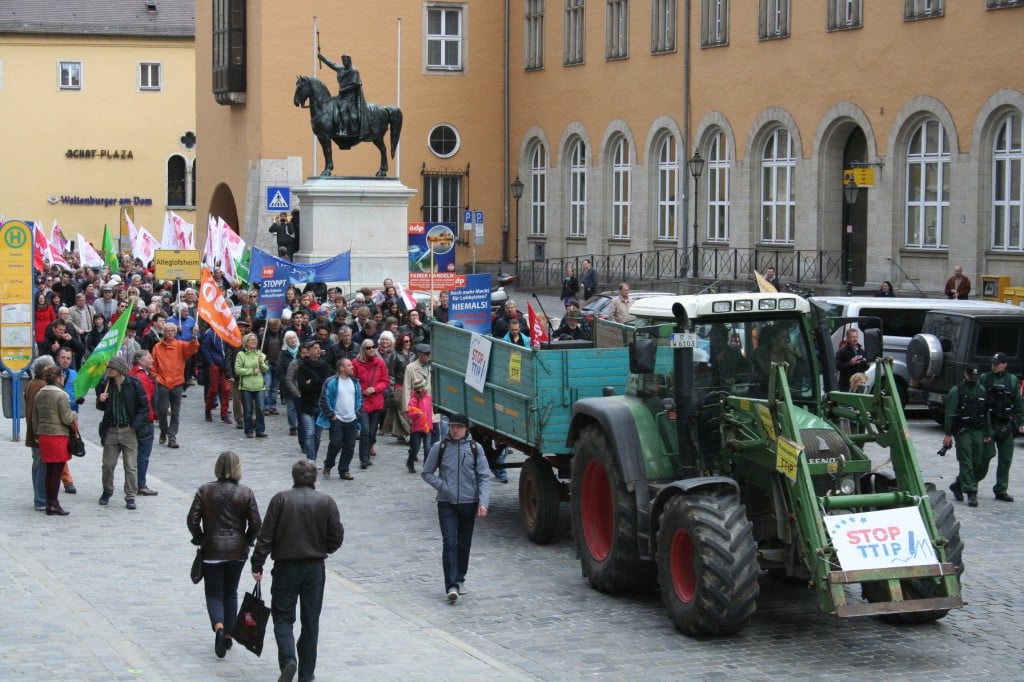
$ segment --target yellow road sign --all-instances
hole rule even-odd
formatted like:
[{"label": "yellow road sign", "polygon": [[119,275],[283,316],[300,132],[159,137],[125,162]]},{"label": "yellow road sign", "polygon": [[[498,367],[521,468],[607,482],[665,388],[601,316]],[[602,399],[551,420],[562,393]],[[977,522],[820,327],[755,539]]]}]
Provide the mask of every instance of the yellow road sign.
[{"label": "yellow road sign", "polygon": [[10,371],[19,372],[28,366],[32,359],[34,339],[32,326],[34,318],[32,307],[33,275],[33,246],[32,227],[21,221],[9,220],[0,227],[0,361]]},{"label": "yellow road sign", "polygon": [[875,183],[874,174],[874,168],[870,167],[864,167],[844,170],[843,177],[843,184],[845,185],[852,179],[858,187],[873,187]]},{"label": "yellow road sign", "polygon": [[181,250],[159,249],[154,252],[154,278],[167,280],[171,279],[200,280],[200,252],[196,250]]}]

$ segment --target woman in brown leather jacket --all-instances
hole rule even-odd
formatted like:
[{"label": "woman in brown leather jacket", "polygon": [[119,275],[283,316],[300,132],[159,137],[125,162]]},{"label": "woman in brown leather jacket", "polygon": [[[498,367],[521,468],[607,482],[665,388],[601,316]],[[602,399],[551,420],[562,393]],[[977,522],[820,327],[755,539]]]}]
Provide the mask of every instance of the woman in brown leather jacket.
[{"label": "woman in brown leather jacket", "polygon": [[258,536],[262,523],[255,496],[249,488],[239,484],[242,474],[240,459],[234,451],[221,452],[213,469],[218,480],[202,485],[197,491],[187,518],[187,526],[192,535],[192,543],[202,547],[204,585],[208,614],[215,633],[215,654],[222,659],[231,644],[230,634],[233,630],[238,609],[237,588],[250,549]]}]

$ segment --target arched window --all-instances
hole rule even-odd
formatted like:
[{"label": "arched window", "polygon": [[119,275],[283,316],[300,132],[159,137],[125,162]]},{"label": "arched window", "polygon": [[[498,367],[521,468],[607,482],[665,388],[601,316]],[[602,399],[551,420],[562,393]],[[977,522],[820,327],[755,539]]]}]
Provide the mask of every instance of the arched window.
[{"label": "arched window", "polygon": [[707,230],[706,237],[708,241],[727,242],[729,238],[729,193],[731,164],[728,142],[724,132],[719,129],[709,143],[707,165],[707,216],[706,220]]},{"label": "arched window", "polygon": [[611,238],[616,239],[628,239],[630,234],[631,182],[631,168],[629,143],[624,137],[620,137],[614,144],[613,150],[611,175],[612,187],[612,205]]},{"label": "arched window", "polygon": [[949,223],[949,199],[950,153],[944,129],[937,119],[930,119],[921,123],[911,136],[906,155],[906,205],[905,236],[907,248],[942,248],[947,246],[945,228]]},{"label": "arched window", "polygon": [[547,164],[545,147],[539,141],[534,145],[530,158],[530,237],[541,237],[546,236],[546,178]]},{"label": "arched window", "polygon": [[658,203],[657,207],[658,223],[657,240],[674,241],[678,239],[678,204],[679,172],[680,168],[678,156],[677,141],[675,135],[667,134],[662,139],[657,151],[658,169],[657,185],[658,189]]},{"label": "arched window", "polygon": [[1024,251],[1024,238],[1022,238],[1021,222],[1024,211],[1024,146],[1022,146],[1022,123],[1024,119],[1020,113],[1007,115],[998,128],[993,147],[993,195],[992,246],[993,250],[1008,251]]},{"label": "arched window", "polygon": [[586,237],[587,171],[587,158],[586,147],[583,141],[577,138],[570,145],[568,157],[569,161],[569,183],[570,191],[569,212],[569,237]]},{"label": "arched window", "polygon": [[767,243],[789,244],[793,242],[795,222],[795,210],[796,206],[793,174],[796,161],[794,155],[792,138],[787,130],[780,128],[772,132],[765,145],[762,158],[761,199],[761,241]]},{"label": "arched window", "polygon": [[197,171],[196,169],[197,159],[193,159],[191,166],[190,179],[190,186],[191,192],[189,196],[188,206],[194,207],[196,202],[196,183]]},{"label": "arched window", "polygon": [[182,207],[186,206],[186,188],[188,187],[186,170],[187,166],[185,158],[176,154],[169,157],[167,164],[167,205],[174,207]]}]

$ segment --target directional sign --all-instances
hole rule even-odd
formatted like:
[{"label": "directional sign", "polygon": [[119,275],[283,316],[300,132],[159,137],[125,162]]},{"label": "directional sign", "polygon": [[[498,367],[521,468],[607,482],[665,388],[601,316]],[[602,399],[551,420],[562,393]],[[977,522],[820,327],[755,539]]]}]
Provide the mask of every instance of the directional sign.
[{"label": "directional sign", "polygon": [[268,186],[266,196],[266,211],[287,211],[291,209],[290,192],[290,188],[281,186]]},{"label": "directional sign", "polygon": [[851,180],[859,187],[874,187],[874,168],[870,167],[864,167],[844,170],[843,179],[844,186]]},{"label": "directional sign", "polygon": [[17,220],[9,220],[0,225],[0,364],[13,373],[21,372],[31,362],[34,344],[32,303],[33,299],[33,249],[32,228],[24,222]]}]

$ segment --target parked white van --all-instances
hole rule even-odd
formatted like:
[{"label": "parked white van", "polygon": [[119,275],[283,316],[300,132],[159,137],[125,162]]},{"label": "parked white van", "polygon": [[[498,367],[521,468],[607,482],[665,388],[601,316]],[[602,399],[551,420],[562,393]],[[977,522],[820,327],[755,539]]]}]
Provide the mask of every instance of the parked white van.
[{"label": "parked white van", "polygon": [[[827,317],[873,317],[881,319],[883,335],[883,355],[893,358],[894,374],[901,401],[905,405],[909,402],[911,381],[907,365],[907,347],[912,338],[922,330],[926,314],[932,310],[974,310],[978,311],[1001,310],[1015,307],[1006,304],[980,300],[954,300],[930,298],[905,298],[829,296],[810,297],[811,302],[825,309]],[[855,328],[862,332],[861,326],[853,323],[838,326],[832,334],[833,346],[838,350],[848,328]],[[868,373],[870,385],[874,382],[874,367]]]}]

